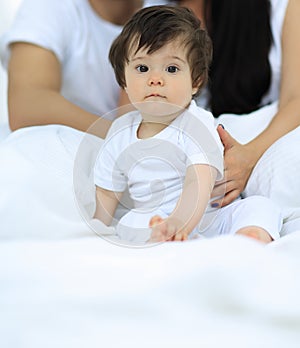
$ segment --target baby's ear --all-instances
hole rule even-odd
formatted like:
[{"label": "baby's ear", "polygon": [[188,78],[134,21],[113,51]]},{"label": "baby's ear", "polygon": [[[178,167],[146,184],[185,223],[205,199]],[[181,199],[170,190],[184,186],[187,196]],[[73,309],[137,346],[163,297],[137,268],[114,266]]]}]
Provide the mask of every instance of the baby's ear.
[{"label": "baby's ear", "polygon": [[200,79],[198,81],[194,83],[194,85],[192,89],[192,95],[198,94],[197,93],[200,89],[202,86],[203,82],[202,78],[198,78]]}]

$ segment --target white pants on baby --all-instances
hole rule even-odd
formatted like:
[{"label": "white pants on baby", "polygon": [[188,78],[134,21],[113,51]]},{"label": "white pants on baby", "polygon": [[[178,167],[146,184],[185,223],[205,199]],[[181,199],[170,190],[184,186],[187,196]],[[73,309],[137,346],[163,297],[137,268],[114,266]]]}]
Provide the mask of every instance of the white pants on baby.
[{"label": "white pants on baby", "polygon": [[[254,226],[262,228],[268,232],[274,240],[278,239],[282,224],[282,216],[279,207],[268,198],[260,196],[253,196],[243,199],[239,199],[228,205],[222,208],[216,209],[208,208],[201,221],[198,226],[194,229],[190,235],[190,239],[195,238],[208,238],[228,234],[234,234],[242,228],[250,226]],[[149,221],[155,215],[159,215],[163,218],[168,217],[165,213],[159,209],[155,209],[151,211],[145,211],[132,209],[122,217],[116,227],[117,234],[120,239],[135,242],[145,242],[150,238],[151,230],[149,227]]]},{"label": "white pants on baby", "polygon": [[206,212],[202,220],[199,225],[198,234],[203,237],[214,237],[219,235],[234,234],[241,229],[245,227],[254,226],[262,228],[268,232],[274,241],[280,237],[279,233],[282,227],[283,219],[280,209],[271,199],[261,196],[252,196],[244,199],[239,199],[224,207]]}]

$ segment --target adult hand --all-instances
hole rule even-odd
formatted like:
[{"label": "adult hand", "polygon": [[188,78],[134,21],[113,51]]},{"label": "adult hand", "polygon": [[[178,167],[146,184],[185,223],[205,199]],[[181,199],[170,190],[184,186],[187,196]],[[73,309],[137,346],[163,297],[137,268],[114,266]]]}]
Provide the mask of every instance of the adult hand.
[{"label": "adult hand", "polygon": [[224,129],[222,125],[219,125],[217,129],[221,140],[224,146],[224,176],[222,180],[217,182],[212,192],[211,198],[218,197],[218,198],[210,203],[214,207],[220,206],[218,207],[226,206],[238,197],[245,188],[253,168],[256,163],[254,153],[247,145],[243,145],[238,142]]}]

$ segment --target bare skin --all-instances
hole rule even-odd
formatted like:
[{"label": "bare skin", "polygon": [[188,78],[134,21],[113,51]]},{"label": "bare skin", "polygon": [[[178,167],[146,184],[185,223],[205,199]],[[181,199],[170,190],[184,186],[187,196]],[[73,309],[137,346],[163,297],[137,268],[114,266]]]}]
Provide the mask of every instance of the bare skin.
[{"label": "bare skin", "polygon": [[252,238],[256,240],[266,244],[272,242],[273,240],[269,233],[263,229],[255,226],[248,226],[250,227],[246,227],[239,230],[236,234],[241,235]]},{"label": "bare skin", "polygon": [[179,0],[179,5],[191,9],[194,13],[200,20],[203,27],[205,27],[204,13],[205,5],[205,0],[181,0],[180,2]]},{"label": "bare skin", "polygon": [[131,0],[127,1],[121,0],[113,0],[115,1],[107,0],[89,0],[90,3],[95,12],[102,18],[114,24],[119,25],[124,25],[127,20],[132,16],[132,14],[142,7],[144,1],[140,0]]}]

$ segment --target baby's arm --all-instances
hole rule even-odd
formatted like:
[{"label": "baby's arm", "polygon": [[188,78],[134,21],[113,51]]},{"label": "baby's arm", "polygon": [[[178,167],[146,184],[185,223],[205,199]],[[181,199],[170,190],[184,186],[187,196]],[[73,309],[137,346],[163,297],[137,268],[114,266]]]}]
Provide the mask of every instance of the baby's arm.
[{"label": "baby's arm", "polygon": [[208,165],[199,164],[197,165],[193,165],[188,167],[182,193],[172,214],[167,219],[162,219],[157,216],[154,217],[150,220],[149,225],[152,229],[151,242],[156,242],[168,240],[177,241],[186,240],[195,227],[200,221],[204,213],[210,198],[211,192],[215,182],[217,174],[217,172],[215,168]]},{"label": "baby's arm", "polygon": [[100,187],[96,186],[96,210],[94,216],[95,218],[100,220],[105,224],[108,226],[111,224],[115,211],[123,193],[121,192],[117,192],[106,190]]}]

